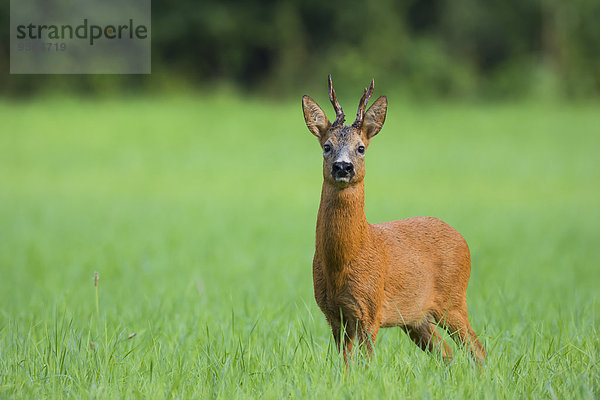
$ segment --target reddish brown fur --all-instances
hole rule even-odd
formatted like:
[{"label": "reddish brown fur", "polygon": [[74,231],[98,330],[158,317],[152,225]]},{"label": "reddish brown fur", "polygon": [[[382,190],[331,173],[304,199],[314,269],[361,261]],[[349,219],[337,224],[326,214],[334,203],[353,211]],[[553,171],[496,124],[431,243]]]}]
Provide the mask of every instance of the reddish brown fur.
[{"label": "reddish brown fur", "polygon": [[[412,340],[424,350],[435,350],[448,359],[452,356],[452,349],[439,335],[435,326],[444,327],[458,343],[466,345],[477,360],[484,361],[485,350],[470,325],[467,315],[466,291],[470,273],[470,253],[465,239],[450,226],[438,219],[430,217],[418,217],[375,224],[367,223],[364,208],[364,163],[362,157],[351,153],[356,175],[348,182],[339,182],[331,178],[331,160],[324,159],[324,179],[316,229],[316,248],[313,264],[313,273],[315,298],[331,327],[336,343],[343,347],[345,359],[351,350],[356,337],[371,353],[379,328],[398,326],[407,332]],[[362,144],[366,147],[383,125],[387,108],[387,100],[382,96],[371,106],[358,126],[332,126],[318,105],[310,97],[304,96],[303,103],[305,118],[310,131],[318,137],[321,144],[329,143],[347,150]]]}]

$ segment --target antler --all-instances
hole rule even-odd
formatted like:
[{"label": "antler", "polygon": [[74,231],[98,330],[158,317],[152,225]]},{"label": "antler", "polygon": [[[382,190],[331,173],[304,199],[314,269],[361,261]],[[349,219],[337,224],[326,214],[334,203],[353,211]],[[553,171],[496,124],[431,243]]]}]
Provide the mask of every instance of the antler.
[{"label": "antler", "polygon": [[356,119],[352,125],[354,127],[360,128],[362,125],[366,106],[373,92],[374,86],[374,79],[372,79],[369,88],[365,88],[362,98],[360,100],[358,108],[357,115]]},{"label": "antler", "polygon": [[336,118],[332,126],[342,125],[345,119],[345,115],[339,103],[332,83],[331,75],[330,73],[328,77],[329,93],[329,97],[334,109],[336,112]]}]

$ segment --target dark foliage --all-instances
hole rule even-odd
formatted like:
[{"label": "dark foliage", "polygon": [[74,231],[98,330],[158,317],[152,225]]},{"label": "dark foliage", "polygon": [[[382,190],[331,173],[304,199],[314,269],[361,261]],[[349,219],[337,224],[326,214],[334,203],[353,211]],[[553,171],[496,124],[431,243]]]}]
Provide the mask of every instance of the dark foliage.
[{"label": "dark foliage", "polygon": [[[469,97],[507,97],[523,95],[598,96],[600,88],[600,2],[596,0],[466,0],[352,1],[292,0],[282,2],[229,0],[223,1],[171,0],[154,0],[152,6],[153,75],[144,77],[126,76],[97,77],[83,76],[8,76],[9,35],[0,38],[0,84],[4,92],[14,95],[32,93],[57,86],[86,92],[160,88],[174,84],[200,86],[227,81],[244,90],[273,95],[296,94],[300,88],[322,87],[328,72],[348,87],[365,86],[372,77],[391,89],[418,96]],[[8,27],[9,5],[8,1],[0,3],[0,20]]]}]

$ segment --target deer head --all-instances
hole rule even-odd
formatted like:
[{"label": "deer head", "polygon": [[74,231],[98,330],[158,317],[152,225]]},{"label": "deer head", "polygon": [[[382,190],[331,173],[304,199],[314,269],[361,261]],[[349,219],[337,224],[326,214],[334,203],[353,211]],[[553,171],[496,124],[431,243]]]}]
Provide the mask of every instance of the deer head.
[{"label": "deer head", "polygon": [[365,113],[365,109],[373,91],[375,81],[371,81],[369,88],[365,88],[359,104],[356,118],[352,125],[344,125],[345,115],[337,99],[330,74],[328,78],[330,100],[336,113],[335,121],[331,124],[324,112],[312,98],[306,95],[303,96],[302,102],[305,121],[310,132],[318,138],[323,151],[323,174],[325,180],[339,187],[344,188],[363,181],[365,173],[364,162],[365,153],[372,138],[380,131],[385,120],[387,108],[387,98],[383,96],[379,97]]}]

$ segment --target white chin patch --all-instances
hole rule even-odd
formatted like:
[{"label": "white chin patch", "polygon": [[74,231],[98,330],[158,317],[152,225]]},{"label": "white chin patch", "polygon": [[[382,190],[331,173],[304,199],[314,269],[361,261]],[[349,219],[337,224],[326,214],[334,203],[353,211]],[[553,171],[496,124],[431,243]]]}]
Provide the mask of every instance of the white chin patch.
[{"label": "white chin patch", "polygon": [[344,177],[336,177],[335,180],[337,182],[342,182],[349,183],[350,179],[350,177],[348,176]]}]

